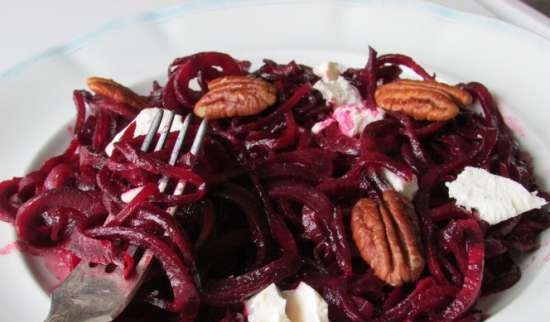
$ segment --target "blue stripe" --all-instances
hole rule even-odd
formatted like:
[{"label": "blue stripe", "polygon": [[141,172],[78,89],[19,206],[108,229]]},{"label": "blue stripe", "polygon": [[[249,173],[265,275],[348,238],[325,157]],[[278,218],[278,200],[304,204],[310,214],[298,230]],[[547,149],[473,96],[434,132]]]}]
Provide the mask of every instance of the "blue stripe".
[{"label": "blue stripe", "polygon": [[[24,60],[5,70],[0,73],[0,79],[17,74],[34,64],[53,57],[66,55],[78,50],[98,38],[112,32],[132,25],[164,22],[179,16],[195,11],[203,11],[263,5],[298,4],[303,2],[287,0],[191,0],[171,8],[149,11],[133,17],[114,20],[94,31],[77,38],[64,45],[50,48],[36,55]],[[433,3],[410,0],[333,0],[337,2],[348,3],[355,5],[372,5],[393,7],[404,6],[429,13],[437,18],[449,21],[460,22],[466,22],[495,30],[502,33],[520,33],[524,40],[529,36],[533,37],[533,43],[541,45],[545,43],[546,39],[499,20],[453,10]],[[310,1],[315,4],[315,0]]]}]

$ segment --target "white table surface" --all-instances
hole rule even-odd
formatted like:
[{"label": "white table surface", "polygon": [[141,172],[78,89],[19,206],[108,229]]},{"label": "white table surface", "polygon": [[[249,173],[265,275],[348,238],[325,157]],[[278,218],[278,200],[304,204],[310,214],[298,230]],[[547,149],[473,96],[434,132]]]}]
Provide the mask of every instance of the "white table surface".
[{"label": "white table surface", "polygon": [[[145,11],[164,8],[178,5],[183,0],[96,0],[92,1],[70,0],[0,0],[0,4],[4,4],[0,13],[0,72],[23,60],[39,53],[50,47],[62,45],[79,36],[84,35],[95,30],[104,24],[114,20],[138,14]],[[474,0],[430,0],[459,10],[491,16],[495,16]]]}]

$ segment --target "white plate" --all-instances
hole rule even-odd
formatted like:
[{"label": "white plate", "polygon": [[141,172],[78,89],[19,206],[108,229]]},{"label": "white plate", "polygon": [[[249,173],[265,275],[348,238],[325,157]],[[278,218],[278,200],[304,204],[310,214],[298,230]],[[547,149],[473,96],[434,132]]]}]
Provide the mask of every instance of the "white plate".
[{"label": "white plate", "polygon": [[[266,56],[281,61],[296,60],[310,64],[332,59],[354,66],[364,65],[369,43],[381,53],[399,52],[411,55],[430,70],[463,81],[477,80],[487,85],[510,114],[520,116],[524,123],[516,121],[523,130],[521,138],[537,160],[536,167],[541,178],[550,176],[550,153],[542,142],[550,142],[550,87],[547,79],[550,74],[550,42],[540,37],[499,21],[449,10],[439,6],[413,1],[281,1],[199,1],[188,1],[174,9],[146,13],[138,17],[114,22],[83,38],[22,63],[0,76],[0,150],[2,154],[0,178],[24,174],[33,159],[50,138],[70,121],[74,114],[71,98],[71,89],[83,87],[85,78],[91,75],[112,77],[126,84],[137,84],[162,74],[173,58],[202,50],[227,51],[236,57],[256,60]],[[550,230],[543,235],[543,247],[525,261],[524,277],[513,289],[485,300],[490,322],[546,321],[550,313],[547,295],[550,291]],[[14,252],[0,258],[0,309],[2,322],[40,322],[48,311],[48,298],[38,285],[19,254]],[[14,235],[9,225],[0,224],[0,246],[13,241]]]}]

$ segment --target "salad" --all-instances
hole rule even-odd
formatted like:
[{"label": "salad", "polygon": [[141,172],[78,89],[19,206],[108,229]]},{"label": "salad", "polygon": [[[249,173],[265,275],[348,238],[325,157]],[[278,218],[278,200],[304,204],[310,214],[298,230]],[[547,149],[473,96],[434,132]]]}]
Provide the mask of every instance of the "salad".
[{"label": "salad", "polygon": [[[544,209],[550,195],[538,189],[529,155],[519,147],[488,89],[480,83],[445,84],[409,57],[401,54],[379,55],[371,48],[365,66],[356,68],[329,62],[312,68],[293,61],[283,64],[266,59],[258,69],[251,71],[251,63],[220,52],[202,52],[175,59],[169,66],[167,84],[154,83],[149,94],[138,93],[110,79],[98,77],[88,79],[89,90],[74,90],[73,97],[77,112],[71,141],[62,154],[46,160],[41,167],[26,175],[0,182],[0,219],[14,224],[23,251],[53,258],[67,270],[58,276],[59,284],[80,261],[113,266],[126,277],[132,276],[140,253],[130,253],[131,245],[152,251],[156,259],[136,297],[117,321],[215,321],[234,322],[303,321],[344,322],[481,321],[485,315],[475,306],[480,297],[512,287],[522,276],[516,258],[537,248],[539,233],[550,226],[550,213]],[[191,132],[196,131],[201,119],[208,119],[209,130],[200,155],[183,154],[174,166],[167,163],[178,132],[171,130],[164,148],[148,153],[139,151],[153,113],[161,109],[174,110],[177,120],[193,112]],[[181,195],[160,193],[157,184],[162,175],[171,178],[167,192],[179,182],[187,183]],[[178,210],[172,217],[167,210],[176,205]],[[404,77],[404,69],[414,76]]]}]

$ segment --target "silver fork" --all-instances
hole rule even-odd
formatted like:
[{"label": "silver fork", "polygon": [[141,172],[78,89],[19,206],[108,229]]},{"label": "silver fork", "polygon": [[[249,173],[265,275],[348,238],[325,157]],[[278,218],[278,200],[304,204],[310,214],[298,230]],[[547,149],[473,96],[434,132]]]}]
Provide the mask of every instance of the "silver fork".
[{"label": "silver fork", "polygon": [[[110,322],[119,315],[129,303],[142,283],[154,256],[150,251],[146,250],[136,265],[134,274],[125,280],[119,267],[109,273],[105,265],[97,265],[92,267],[89,262],[81,262],[72,272],[63,283],[52,292],[50,312],[45,322]],[[150,150],[156,134],[160,133],[159,138],[155,146],[154,151],[162,149],[165,143],[175,116],[174,112],[160,109],[153,119],[141,147],[141,151],[146,152]],[[174,165],[181,153],[182,148],[192,116],[188,115],[182,123],[177,139],[171,152],[169,163]],[[199,152],[207,129],[207,122],[203,119],[193,141],[190,153],[196,156]],[[169,178],[163,176],[159,181],[159,189],[162,193],[166,189]],[[178,182],[173,194],[177,195],[183,193],[185,182]],[[164,116],[169,120],[168,125],[158,131]],[[176,209],[172,207],[168,210],[171,214],[175,213]],[[135,247],[130,250],[135,252]]]}]

